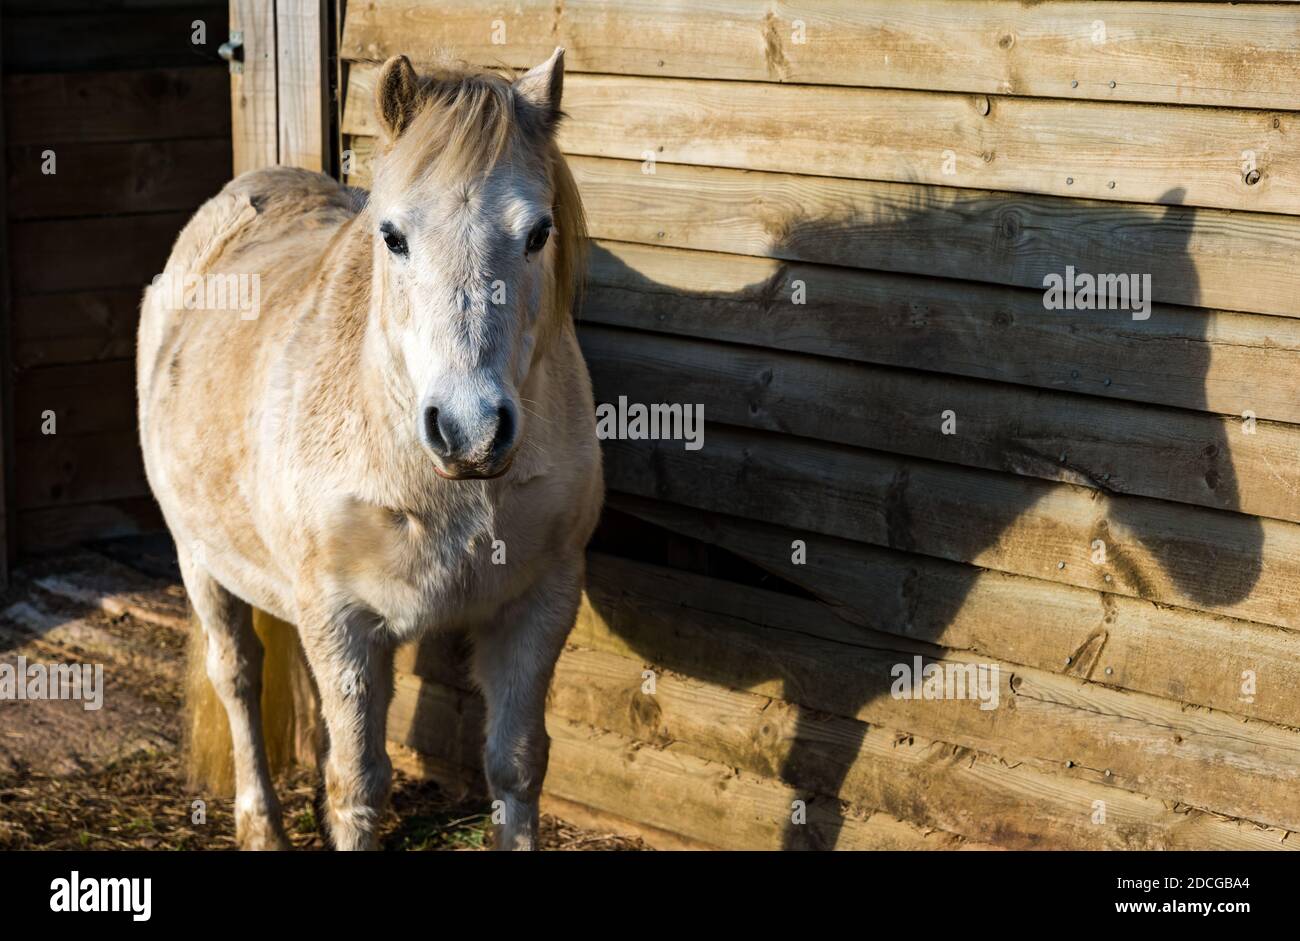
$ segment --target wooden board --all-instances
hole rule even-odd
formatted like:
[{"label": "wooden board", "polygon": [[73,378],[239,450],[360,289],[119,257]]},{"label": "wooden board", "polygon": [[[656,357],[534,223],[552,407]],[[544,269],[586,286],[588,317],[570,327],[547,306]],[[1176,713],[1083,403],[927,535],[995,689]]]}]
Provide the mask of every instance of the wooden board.
[{"label": "wooden board", "polygon": [[134,355],[141,291],[125,288],[30,296],[15,298],[12,308],[12,353],[14,365],[22,370],[43,366],[130,358]]},{"label": "wooden board", "polygon": [[16,504],[20,512],[51,506],[92,503],[139,497],[149,493],[137,432],[133,430],[84,435],[60,434],[31,440],[23,444],[22,459],[18,464],[16,478]]},{"label": "wooden board", "polygon": [[162,515],[152,497],[140,496],[118,500],[86,504],[69,504],[14,513],[18,535],[18,551],[22,554],[50,551],[94,539],[102,539],[158,531],[165,527]]},{"label": "wooden board", "polygon": [[278,60],[276,71],[278,126],[278,159],[280,164],[317,171],[328,170],[331,164],[329,153],[330,142],[329,85],[326,75],[328,57],[328,0],[275,0],[275,39]]},{"label": "wooden board", "polygon": [[[11,219],[53,218],[147,211],[192,210],[217,192],[230,179],[231,161],[229,138],[158,141],[77,143],[9,147],[6,160]],[[55,173],[44,173],[47,152],[53,154]]]},{"label": "wooden board", "polygon": [[[787,844],[786,831],[793,801],[802,796],[782,783],[680,751],[661,750],[607,731],[556,718],[547,723],[551,741],[546,790],[553,795],[712,844],[739,849],[780,849]],[[477,727],[471,695],[430,682],[399,676],[390,717],[390,738],[429,754],[448,765],[478,752],[472,733],[464,731],[467,721]],[[945,849],[978,848],[952,834],[923,828],[890,816],[825,799],[808,803],[808,823],[795,832],[801,848],[888,849]]]},{"label": "wooden board", "polygon": [[[898,91],[677,80],[608,75],[574,75],[566,80],[560,142],[566,153],[661,163],[686,164],[1059,195],[1129,202],[1203,206],[1282,213],[1300,213],[1300,144],[1296,143],[1292,116],[1240,109],[1193,109]],[[344,133],[374,136],[373,85],[377,67],[352,67]],[[1231,155],[1250,152],[1252,176]]]},{"label": "wooden board", "polygon": [[[1300,353],[1300,323],[1294,319],[1157,305],[1147,321],[1134,321],[1126,311],[1073,315],[1044,309],[1041,291],[906,275],[899,275],[599,240],[591,247],[589,280],[579,317],[585,321],[801,352],[1234,415],[1249,409],[1262,419],[1300,423],[1300,374],[1293,368]],[[796,283],[804,286],[804,305],[793,304]]]},{"label": "wooden board", "polygon": [[352,135],[345,135],[342,139],[343,148],[341,166],[343,180],[348,184],[365,188],[370,186],[372,181],[374,153],[376,142],[375,138]]},{"label": "wooden board", "polygon": [[[1253,818],[1252,796],[1234,793],[1226,779],[1238,753],[1275,766],[1264,777],[1289,777],[1300,737],[1294,732],[1149,696],[1132,694],[1003,662],[989,648],[963,655],[918,642],[925,632],[892,638],[849,624],[822,604],[593,553],[589,560],[588,597],[570,642],[598,653],[570,649],[562,656],[548,702],[551,715],[605,727],[652,745],[681,749],[715,760],[979,839],[998,826],[1012,844],[1052,841],[1063,825],[1069,845],[1097,847],[1275,845],[1286,835],[1217,824],[1183,808],[1169,815],[1159,798]],[[999,666],[1014,699],[987,713],[971,702],[898,700],[889,695],[888,665],[909,662],[919,651],[924,658]],[[1163,637],[1164,650],[1134,648],[1121,638],[1105,659],[1125,679],[1162,657],[1167,679],[1196,681],[1198,671],[1219,669],[1200,659],[1195,638],[1183,660],[1180,635]],[[413,671],[436,687],[471,688],[456,648],[438,641],[399,653],[398,671]],[[399,742],[417,747],[480,729],[481,713],[431,727],[422,741],[409,729],[433,722],[408,705],[401,714]],[[1293,724],[1300,707],[1284,656],[1279,656],[1267,699],[1287,702]],[[1096,799],[1136,824],[1129,833],[1106,832],[1090,820]],[[1000,613],[1004,633],[1024,636],[1022,612],[1041,623],[1024,598]],[[988,787],[989,801],[949,799],[946,788]],[[1201,781],[1209,804],[1197,804],[1182,789],[1182,780]],[[645,668],[653,668],[658,689],[652,697],[641,694]],[[1282,787],[1269,790],[1273,813],[1288,806]],[[1221,650],[1234,642],[1232,624],[1220,622]],[[1145,776],[1141,786],[1124,780],[1122,766]],[[855,715],[871,723],[872,730],[836,718]],[[919,795],[917,778],[924,778],[929,799]],[[805,714],[794,703],[833,715]],[[918,596],[930,587],[912,576]],[[459,758],[475,761],[476,745]],[[753,695],[725,693],[726,685]],[[1154,802],[1126,791],[1158,796]],[[981,635],[999,630],[986,623]]]},{"label": "wooden board", "polygon": [[[795,438],[709,425],[701,451],[685,451],[681,441],[609,440],[604,443],[606,481],[609,490],[674,502],[688,507],[777,523],[792,528],[791,539],[819,533],[1034,577],[1291,628],[1300,626],[1293,588],[1300,576],[1300,525],[1134,497],[1113,496],[1082,487],[886,455]],[[1094,541],[1106,543],[1106,563],[1094,564]]]},{"label": "wooden board", "polygon": [[[1155,302],[1300,317],[1300,302],[1293,288],[1293,272],[1300,263],[1300,221],[1284,215],[1238,213],[1188,207],[1134,205],[1018,194],[660,164],[653,175],[642,172],[642,163],[576,156],[569,159],[582,193],[592,236],[599,239],[984,282],[1043,290],[1047,274],[1064,275],[1068,265],[1080,274],[1127,273],[1150,274],[1151,295]],[[369,186],[373,144],[355,135],[348,143],[355,155],[352,184]],[[1118,311],[1056,311],[1061,318],[1105,317]]]},{"label": "wooden board", "polygon": [[[1300,661],[1297,634],[1277,628],[1114,594],[1004,573],[821,535],[798,533],[807,555],[796,565],[792,545],[796,534],[780,526],[613,494],[607,503],[610,507],[724,549],[815,595],[842,619],[873,629],[958,650],[1285,725],[1295,725],[1300,714]],[[1255,678],[1257,692],[1245,691],[1246,674]],[[721,593],[714,609],[726,612],[725,594]]]},{"label": "wooden board", "polygon": [[61,142],[133,141],[186,138],[229,138],[231,127],[229,103],[230,87],[226,70],[217,68],[131,70],[97,73],[18,74],[3,76],[4,98],[10,105],[6,113],[8,146],[49,145]]},{"label": "wooden board", "polygon": [[55,413],[57,434],[77,436],[105,432],[134,432],[136,428],[134,362],[131,358],[105,362],[47,367],[20,372],[15,389],[13,436],[22,443],[47,437],[42,431],[46,410]]},{"label": "wooden board", "polygon": [[1300,95],[1300,24],[1288,4],[1169,2],[1043,2],[1026,5],[1015,0],[876,0],[792,0],[775,5],[738,0],[568,0],[522,0],[506,7],[483,0],[377,0],[349,6],[342,44],[344,57],[381,59],[398,52],[429,59],[446,48],[473,62],[525,68],[545,59],[556,45],[566,45],[569,70],[656,76],[925,89],[1055,97],[1073,100],[1109,100],[1291,109]]},{"label": "wooden board", "polygon": [[1300,221],[1284,216],[1177,207],[1141,206],[947,188],[664,165],[652,175],[641,173],[641,163],[577,157],[569,159],[587,208],[590,231],[597,238],[982,281],[1042,289],[1046,274],[1064,275],[1067,265],[1082,273],[1149,272],[1155,301],[1300,317],[1300,294],[1295,289],[1295,271],[1300,269]]},{"label": "wooden board", "polygon": [[570,641],[576,645],[637,660],[661,670],[779,700],[999,756],[1009,765],[1019,764],[1072,779],[1105,784],[1207,810],[1293,830],[1300,821],[1292,795],[1300,774],[1300,733],[1214,711],[1188,709],[1181,704],[1024,667],[1000,663],[998,707],[986,711],[973,699],[916,699],[891,695],[897,663],[911,664],[915,656],[938,663],[997,664],[989,656],[961,654],[874,632],[842,621],[819,603],[657,568],[614,562],[591,566],[585,603]]},{"label": "wooden board", "polygon": [[[684,752],[787,784],[806,797],[831,795],[861,806],[874,807],[900,819],[1010,849],[1261,849],[1300,848],[1300,843],[1287,833],[1190,809],[1174,810],[1167,802],[1098,783],[1071,778],[949,744],[855,720],[821,714],[784,702],[657,670],[653,695],[644,693],[644,662],[598,651],[569,648],[558,663],[548,708],[551,716],[603,729],[674,752]],[[1103,806],[1104,822],[1096,813]]]},{"label": "wooden board", "polygon": [[259,0],[230,0],[230,31],[243,33],[243,71],[229,73],[230,109],[232,116],[233,171],[235,175],[278,163],[279,126],[275,4]]},{"label": "wooden board", "polygon": [[78,291],[88,289],[131,287],[141,291],[163,268],[174,240],[190,217],[190,212],[164,212],[135,215],[82,219],[29,221],[11,224],[14,294]]},{"label": "wooden board", "polygon": [[[183,10],[138,10],[122,9],[103,12],[67,13],[60,15],[11,15],[7,9],[4,57],[7,69],[14,72],[60,71],[220,66],[216,50],[225,39],[226,11],[224,3],[196,3]],[[204,42],[194,43],[196,20],[205,23]]]},{"label": "wooden board", "polygon": [[[923,737],[810,710],[782,700],[729,689],[654,665],[654,692],[646,692],[646,660],[571,645],[561,654],[548,698],[548,718],[577,722],[656,747],[687,753],[780,781],[819,801],[829,794],[862,806],[877,807],[898,818],[1009,848],[1171,849],[1178,848],[1290,848],[1286,831],[1269,830],[1185,808],[1174,810],[1164,801]],[[457,763],[476,762],[481,741],[482,705],[462,667],[444,651],[426,651],[423,642],[418,653],[408,646],[399,653],[397,692],[390,715],[391,727],[403,745],[424,744]],[[629,571],[634,594],[647,587],[639,568],[594,554],[591,561],[603,585]],[[689,609],[707,601],[691,590],[683,600]],[[1095,819],[1099,803],[1105,807],[1105,822]],[[426,727],[426,734],[412,734],[415,724]]]},{"label": "wooden board", "polygon": [[[1134,494],[1300,522],[1300,426],[1257,422],[1251,435],[1237,419],[918,372],[877,367],[763,349],[585,325],[579,334],[599,402],[690,403],[703,407],[706,419],[940,461],[1076,483],[1113,493]],[[952,434],[942,431],[948,412],[953,417]]]}]

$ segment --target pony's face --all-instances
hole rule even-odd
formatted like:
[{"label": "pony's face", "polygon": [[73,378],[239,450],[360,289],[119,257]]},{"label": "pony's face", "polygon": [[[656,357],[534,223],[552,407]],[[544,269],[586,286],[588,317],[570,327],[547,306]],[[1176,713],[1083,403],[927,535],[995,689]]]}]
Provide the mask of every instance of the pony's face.
[{"label": "pony's face", "polygon": [[419,439],[432,456],[438,473],[452,479],[496,477],[508,470],[524,428],[526,410],[520,396],[530,372],[545,309],[553,297],[557,247],[552,180],[552,129],[558,113],[563,66],[561,50],[556,55],[512,84],[497,76],[479,75],[446,80],[418,79],[405,57],[390,58],[381,71],[377,93],[379,117],[390,143],[376,170],[369,215],[374,229],[374,296],[386,334],[409,381]]}]

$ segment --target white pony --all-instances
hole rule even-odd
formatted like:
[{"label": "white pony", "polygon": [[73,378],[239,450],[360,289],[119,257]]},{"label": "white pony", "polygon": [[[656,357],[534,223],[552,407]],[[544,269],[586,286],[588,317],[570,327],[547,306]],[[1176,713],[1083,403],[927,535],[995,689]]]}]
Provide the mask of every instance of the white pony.
[{"label": "white pony", "polygon": [[[563,80],[563,49],[514,82],[496,74],[444,70],[419,76],[404,56],[387,60],[379,75],[375,100],[383,138],[369,195],[317,174],[279,167],[242,175],[199,210],[178,238],[164,277],[191,287],[182,310],[157,285],[146,293],[139,330],[138,383],[141,442],[150,483],[175,540],[186,587],[206,641],[205,671],[228,716],[233,752],[238,839],[244,848],[287,847],[263,739],[262,646],[249,617],[252,605],[295,625],[315,682],[328,741],[324,767],[327,826],[337,849],[372,848],[392,777],[384,739],[394,648],[430,630],[465,629],[475,645],[474,671],[487,703],[485,772],[493,796],[505,805],[497,847],[533,848],[548,746],[542,710],[554,664],[576,616],[584,574],[584,549],[599,513],[603,487],[590,384],[570,319],[585,236],[577,189],[554,143]],[[224,309],[203,286],[242,278],[258,285],[256,317]],[[219,722],[199,721],[195,738],[224,736]]]}]

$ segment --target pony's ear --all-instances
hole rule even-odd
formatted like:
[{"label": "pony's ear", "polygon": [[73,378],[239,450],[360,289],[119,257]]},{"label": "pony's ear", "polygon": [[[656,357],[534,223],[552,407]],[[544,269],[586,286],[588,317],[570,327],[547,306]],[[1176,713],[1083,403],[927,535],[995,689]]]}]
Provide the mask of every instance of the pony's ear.
[{"label": "pony's ear", "polygon": [[515,81],[514,89],[518,97],[532,105],[542,117],[548,129],[554,127],[561,115],[561,103],[564,69],[564,47],[557,47],[552,55],[547,61],[536,66]]},{"label": "pony's ear", "polygon": [[390,141],[396,140],[414,117],[419,91],[418,77],[409,59],[404,55],[396,55],[389,58],[380,69],[375,95],[376,113],[384,133]]}]

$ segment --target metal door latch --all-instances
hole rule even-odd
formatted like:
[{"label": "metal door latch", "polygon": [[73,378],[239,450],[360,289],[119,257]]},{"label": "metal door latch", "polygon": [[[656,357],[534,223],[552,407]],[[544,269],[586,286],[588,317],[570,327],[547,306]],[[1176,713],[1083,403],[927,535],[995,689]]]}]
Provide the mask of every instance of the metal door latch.
[{"label": "metal door latch", "polygon": [[243,67],[244,52],[242,31],[232,31],[228,41],[220,45],[218,55],[229,64],[229,72],[237,74],[243,72]]}]

